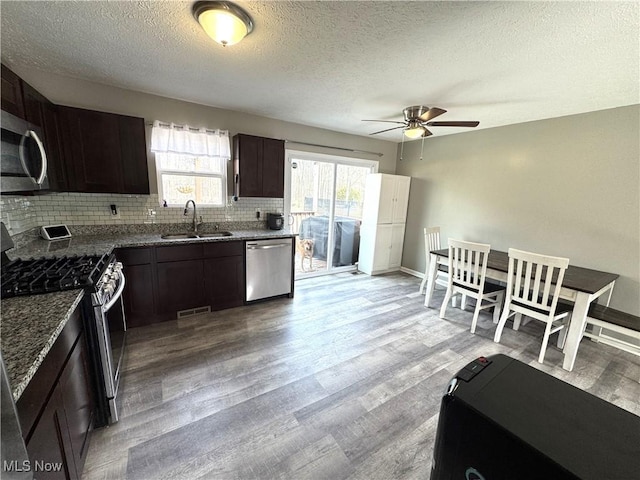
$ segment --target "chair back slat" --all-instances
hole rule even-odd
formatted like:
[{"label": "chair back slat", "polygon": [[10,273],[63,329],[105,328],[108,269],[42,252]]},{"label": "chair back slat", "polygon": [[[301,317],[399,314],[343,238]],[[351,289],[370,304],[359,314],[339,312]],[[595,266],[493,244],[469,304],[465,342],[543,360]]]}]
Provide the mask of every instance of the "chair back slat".
[{"label": "chair back slat", "polygon": [[425,248],[427,253],[432,251],[441,249],[440,236],[440,227],[430,227],[424,228]]},{"label": "chair back slat", "polygon": [[551,314],[555,311],[565,271],[569,263],[568,258],[546,256],[514,249],[509,249],[509,266],[507,286],[507,295],[511,300],[529,307],[535,308]]},{"label": "chair back slat", "polygon": [[489,254],[490,245],[449,239],[449,282],[471,290],[476,290],[482,293],[484,288],[484,280],[486,273],[488,252]]}]

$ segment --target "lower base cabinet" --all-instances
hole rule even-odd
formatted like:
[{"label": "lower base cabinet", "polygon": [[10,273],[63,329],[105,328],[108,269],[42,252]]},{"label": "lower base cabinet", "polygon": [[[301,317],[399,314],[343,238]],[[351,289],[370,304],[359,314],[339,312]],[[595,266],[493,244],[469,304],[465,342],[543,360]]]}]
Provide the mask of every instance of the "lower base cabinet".
[{"label": "lower base cabinet", "polygon": [[86,346],[79,309],[69,320],[16,405],[30,463],[30,469],[36,479],[80,479],[88,449],[90,432],[93,424],[94,404],[89,381]]},{"label": "lower base cabinet", "polygon": [[226,241],[167,246],[122,248],[116,251],[116,257],[123,263],[126,282],[124,297],[125,312],[128,327],[141,326],[177,318],[177,312],[202,307],[210,306],[212,310],[220,310],[244,304],[244,241]]}]

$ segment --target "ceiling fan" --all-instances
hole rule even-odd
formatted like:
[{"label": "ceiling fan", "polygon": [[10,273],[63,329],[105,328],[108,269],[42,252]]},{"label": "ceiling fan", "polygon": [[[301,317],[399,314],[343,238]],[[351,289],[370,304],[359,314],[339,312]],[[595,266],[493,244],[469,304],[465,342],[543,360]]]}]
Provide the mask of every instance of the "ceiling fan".
[{"label": "ceiling fan", "polygon": [[475,127],[479,125],[479,121],[430,121],[433,119],[447,112],[446,110],[437,107],[416,106],[411,106],[403,109],[404,121],[374,120],[361,120],[368,121],[390,123],[401,124],[399,126],[371,133],[370,135],[374,135],[385,132],[398,129],[402,129],[405,136],[411,139],[423,138],[432,135],[432,132],[426,127]]}]

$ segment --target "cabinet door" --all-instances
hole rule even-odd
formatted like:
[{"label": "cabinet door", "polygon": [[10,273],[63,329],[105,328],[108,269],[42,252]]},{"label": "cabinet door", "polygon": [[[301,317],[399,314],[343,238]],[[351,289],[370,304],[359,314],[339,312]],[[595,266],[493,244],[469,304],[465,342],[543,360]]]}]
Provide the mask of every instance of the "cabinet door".
[{"label": "cabinet door", "polygon": [[71,174],[70,191],[102,193],[118,193],[122,191],[121,149],[120,149],[118,120],[116,115],[68,107],[60,107],[61,118],[63,125],[63,138],[65,157]]},{"label": "cabinet door", "polygon": [[243,197],[262,197],[262,138],[248,135],[243,135],[239,134],[234,137],[234,159],[235,172],[238,176],[237,183],[238,188],[236,195]]},{"label": "cabinet door", "polygon": [[137,194],[150,194],[146,149],[146,144],[144,120],[141,118],[125,116],[118,116],[118,120],[120,144],[120,149],[122,165],[122,176],[123,180],[122,193]]},{"label": "cabinet door", "polygon": [[389,266],[390,255],[391,251],[392,233],[392,224],[381,224],[376,227],[375,251],[372,270],[374,271],[386,270]]},{"label": "cabinet door", "polygon": [[146,325],[152,323],[155,312],[155,296],[153,276],[153,266],[149,264],[141,265],[124,265],[124,270],[126,281],[126,285],[123,295],[126,319],[128,327],[134,327]]},{"label": "cabinet door", "polygon": [[158,305],[160,313],[173,313],[179,311],[203,306],[208,304],[205,299],[203,281],[203,264],[202,260],[188,260],[184,261],[180,261],[161,263],[157,264],[158,287],[159,297]]},{"label": "cabinet door", "polygon": [[75,468],[79,477],[81,476],[88,449],[89,434],[92,428],[93,420],[94,405],[89,385],[88,365],[84,332],[79,338],[73,351],[64,369],[59,381],[61,395],[68,427],[69,437]]},{"label": "cabinet door", "polygon": [[273,198],[284,198],[284,141],[266,138],[263,139],[262,162],[262,196]]},{"label": "cabinet door", "polygon": [[232,256],[230,257],[224,257],[208,259],[204,260],[204,276],[205,294],[208,302],[214,311],[241,305],[244,303],[244,265],[242,256]]},{"label": "cabinet door", "polygon": [[384,223],[392,223],[395,209],[396,177],[392,175],[381,174],[381,180],[380,193],[378,217],[377,223],[383,224]]},{"label": "cabinet door", "polygon": [[24,119],[25,115],[22,90],[22,83],[20,78],[3,64],[1,66],[1,108],[5,111]]},{"label": "cabinet door", "polygon": [[401,265],[404,238],[405,224],[393,224],[391,230],[390,248],[389,259],[389,263],[388,268],[399,268]]},{"label": "cabinet door", "polygon": [[396,181],[393,206],[393,216],[392,223],[405,223],[406,219],[408,206],[410,185],[411,177],[397,176]]},{"label": "cabinet door", "polygon": [[73,456],[71,452],[71,444],[59,383],[54,390],[33,432],[26,445],[27,450],[31,464],[32,471],[36,469],[36,462],[41,466],[50,466],[50,472],[41,467],[34,476],[37,480],[77,479],[78,475],[73,464]]}]

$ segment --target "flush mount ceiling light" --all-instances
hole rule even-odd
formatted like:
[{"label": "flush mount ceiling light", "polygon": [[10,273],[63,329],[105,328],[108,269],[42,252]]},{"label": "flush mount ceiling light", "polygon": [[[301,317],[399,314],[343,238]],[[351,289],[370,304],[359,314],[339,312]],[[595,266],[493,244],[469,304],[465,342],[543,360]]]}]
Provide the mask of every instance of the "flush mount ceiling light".
[{"label": "flush mount ceiling light", "polygon": [[236,44],[240,41],[253,30],[253,21],[247,12],[237,5],[224,1],[199,1],[194,4],[193,11],[194,16],[208,35],[217,42],[225,46]]}]

